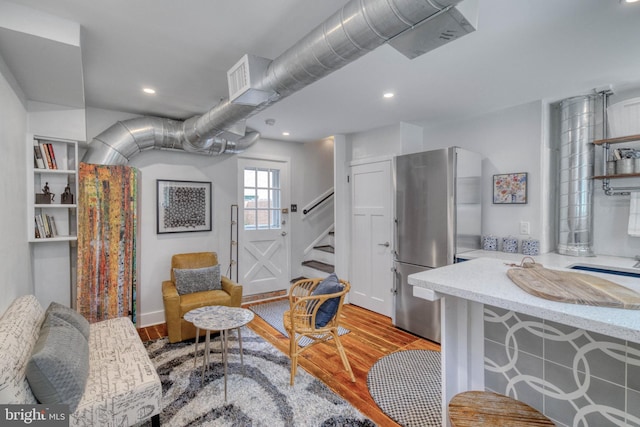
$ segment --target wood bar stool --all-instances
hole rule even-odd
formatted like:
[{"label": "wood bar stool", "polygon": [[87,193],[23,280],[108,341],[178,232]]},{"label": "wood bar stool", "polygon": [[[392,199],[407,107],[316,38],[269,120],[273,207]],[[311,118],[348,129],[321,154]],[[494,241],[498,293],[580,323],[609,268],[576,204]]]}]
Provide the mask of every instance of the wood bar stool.
[{"label": "wood bar stool", "polygon": [[456,394],[449,403],[449,419],[452,427],[521,427],[556,426],[553,422],[531,406],[503,395],[484,391],[469,391]]}]

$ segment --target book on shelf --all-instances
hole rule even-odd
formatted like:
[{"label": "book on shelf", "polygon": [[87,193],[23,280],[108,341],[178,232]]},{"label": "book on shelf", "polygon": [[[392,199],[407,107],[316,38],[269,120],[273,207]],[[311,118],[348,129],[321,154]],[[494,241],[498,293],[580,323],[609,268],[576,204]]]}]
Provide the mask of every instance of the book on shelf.
[{"label": "book on shelf", "polygon": [[53,165],[52,169],[58,169],[57,163],[53,146],[51,143],[47,143],[46,146],[49,151],[50,157],[51,157],[52,167]]},{"label": "book on shelf", "polygon": [[38,231],[39,238],[45,238],[46,236],[44,225],[41,214],[37,214],[35,217]]},{"label": "book on shelf", "polygon": [[37,214],[35,217],[35,238],[50,238],[59,236],[56,225],[54,217],[47,214]]},{"label": "book on shelf", "polygon": [[34,159],[35,163],[34,164],[37,169],[43,169],[45,168],[44,163],[40,149],[40,147],[36,145],[34,145]]},{"label": "book on shelf", "polygon": [[58,235],[58,233],[54,217],[52,216],[46,215],[49,226],[50,231],[51,235],[50,237],[57,237]]},{"label": "book on shelf", "polygon": [[52,157],[53,150],[52,148],[50,149],[51,144],[47,143],[39,142],[39,145],[45,166],[46,169],[57,169],[57,168],[54,163],[54,161]]}]

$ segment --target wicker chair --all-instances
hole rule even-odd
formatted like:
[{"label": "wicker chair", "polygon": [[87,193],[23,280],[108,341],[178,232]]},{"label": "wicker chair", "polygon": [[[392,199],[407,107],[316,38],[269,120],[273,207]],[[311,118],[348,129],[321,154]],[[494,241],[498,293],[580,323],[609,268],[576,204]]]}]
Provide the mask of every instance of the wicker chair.
[{"label": "wicker chair", "polygon": [[[290,384],[293,385],[297,367],[298,358],[301,353],[316,344],[332,340],[338,351],[345,369],[348,373],[352,382],[356,381],[338,334],[339,322],[344,299],[350,288],[349,282],[343,280],[339,281],[343,289],[339,293],[312,295],[313,291],[323,280],[322,278],[300,279],[292,285],[289,294],[290,310],[286,311],[283,316],[284,326],[290,338],[290,346],[289,353],[291,361],[291,371]],[[339,301],[335,315],[323,326],[316,326],[316,317],[319,309],[327,300],[338,297]],[[312,341],[307,345],[302,347],[298,344],[303,337],[308,337]]]}]

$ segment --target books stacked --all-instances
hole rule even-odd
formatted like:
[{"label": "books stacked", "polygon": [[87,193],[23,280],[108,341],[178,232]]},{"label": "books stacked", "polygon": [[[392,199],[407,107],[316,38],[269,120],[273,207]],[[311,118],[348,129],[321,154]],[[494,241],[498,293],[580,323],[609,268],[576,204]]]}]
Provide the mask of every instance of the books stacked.
[{"label": "books stacked", "polygon": [[58,233],[54,217],[47,214],[37,214],[35,217],[35,238],[48,238],[57,237]]},{"label": "books stacked", "polygon": [[53,146],[51,143],[47,143],[36,141],[34,141],[34,167],[37,169],[58,169]]}]

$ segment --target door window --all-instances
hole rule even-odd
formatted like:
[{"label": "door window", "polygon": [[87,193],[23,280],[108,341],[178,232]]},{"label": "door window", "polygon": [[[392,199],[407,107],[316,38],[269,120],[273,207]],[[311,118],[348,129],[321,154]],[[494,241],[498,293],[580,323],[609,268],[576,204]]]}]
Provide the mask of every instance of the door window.
[{"label": "door window", "polygon": [[280,171],[276,169],[251,167],[244,168],[244,230],[256,230],[281,229],[281,196]]}]

